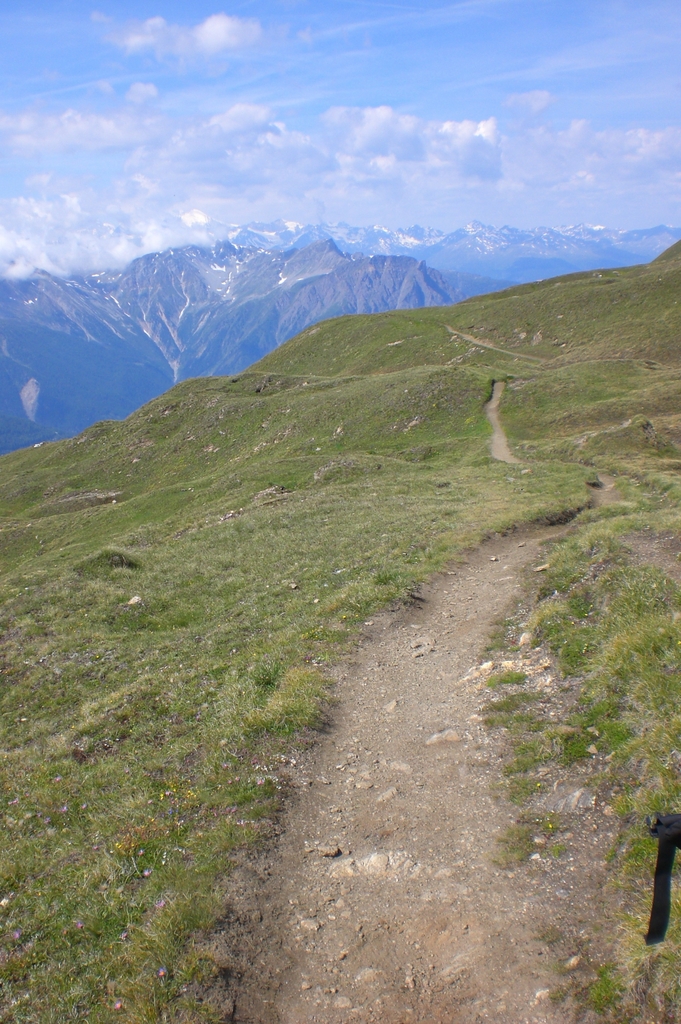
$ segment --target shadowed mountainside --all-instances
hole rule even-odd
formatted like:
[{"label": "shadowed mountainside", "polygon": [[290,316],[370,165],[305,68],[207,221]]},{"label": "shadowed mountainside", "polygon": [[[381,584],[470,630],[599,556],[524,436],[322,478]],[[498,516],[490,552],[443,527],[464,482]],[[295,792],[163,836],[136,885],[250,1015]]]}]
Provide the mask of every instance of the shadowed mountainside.
[{"label": "shadowed mountainside", "polygon": [[496,286],[494,281],[463,274],[444,275],[407,256],[360,257],[341,253],[328,239],[300,249],[272,252],[221,243],[208,250],[191,247],[141,257],[120,273],[97,273],[64,282],[41,272],[27,281],[0,281],[0,451],[54,437],[73,434],[99,418],[122,418],[180,378],[239,371],[311,323],[331,316],[448,304]]}]

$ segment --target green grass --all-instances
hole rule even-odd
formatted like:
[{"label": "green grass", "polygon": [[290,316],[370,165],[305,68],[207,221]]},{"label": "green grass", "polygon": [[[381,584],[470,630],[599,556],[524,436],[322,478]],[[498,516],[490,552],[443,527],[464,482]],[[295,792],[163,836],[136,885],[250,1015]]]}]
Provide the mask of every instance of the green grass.
[{"label": "green grass", "polygon": [[[679,260],[657,266],[563,279],[470,300],[461,306],[336,319],[298,336],[240,377],[185,381],[123,422],[100,422],[76,438],[3,456],[0,483],[0,780],[5,826],[0,835],[1,996],[4,1015],[17,1024],[202,1019],[182,994],[185,986],[215,969],[190,940],[221,914],[233,851],[266,835],[284,784],[287,760],[323,714],[325,666],[350,649],[362,622],[378,608],[407,597],[422,580],[492,531],[586,507],[595,468],[622,473],[623,504],[581,514],[579,531],[553,553],[533,630],[555,650],[564,669],[587,678],[572,734],[550,733],[524,690],[495,700],[489,712],[518,742],[509,776],[521,801],[532,767],[554,757],[574,761],[592,741],[612,751],[624,781],[620,810],[640,818],[644,811],[669,809],[681,795],[668,752],[680,746],[681,627],[672,614],[681,604],[676,585],[654,569],[629,563],[622,537],[647,525],[678,529],[676,423]],[[623,949],[617,969],[631,987],[676,1001],[681,948],[672,932],[664,961]],[[524,466],[506,466],[490,460],[484,403],[496,379],[509,380],[501,412]],[[616,865],[632,895],[649,875],[654,847],[641,839]],[[479,349],[447,328],[491,339],[510,355]],[[644,911],[632,898],[632,936]]]},{"label": "green grass", "polygon": [[524,683],[527,678],[526,673],[519,671],[509,670],[502,673],[493,675],[489,679],[487,685],[491,688],[497,688],[503,685],[518,685]]},{"label": "green grass", "polygon": [[589,1000],[594,1009],[601,1014],[617,1009],[621,1004],[623,989],[615,964],[602,965],[598,970],[598,978],[589,988]]},{"label": "green grass", "polygon": [[495,862],[503,867],[509,867],[525,862],[535,853],[543,854],[548,850],[558,857],[561,851],[557,844],[547,846],[559,833],[561,825],[555,814],[543,815],[524,814],[513,824],[508,826],[497,839],[499,849],[495,856]]},{"label": "green grass", "polygon": [[9,902],[2,908],[10,955],[0,966],[3,989],[16,1021],[150,1019],[182,1004],[182,987],[206,966],[195,959],[188,937],[219,914],[230,852],[266,831],[277,800],[287,742],[317,721],[325,689],[320,667],[349,649],[359,624],[377,608],[409,594],[418,583],[491,526],[502,531],[517,518],[533,518],[579,501],[586,473],[580,466],[546,465],[517,494],[503,467],[489,460],[483,406],[490,389],[490,369],[417,367],[390,375],[328,379],[277,377],[262,391],[260,373],[184,383],[124,422],[97,424],[78,438],[5,457],[0,492],[2,675],[0,710],[6,826],[0,842],[0,885]]}]

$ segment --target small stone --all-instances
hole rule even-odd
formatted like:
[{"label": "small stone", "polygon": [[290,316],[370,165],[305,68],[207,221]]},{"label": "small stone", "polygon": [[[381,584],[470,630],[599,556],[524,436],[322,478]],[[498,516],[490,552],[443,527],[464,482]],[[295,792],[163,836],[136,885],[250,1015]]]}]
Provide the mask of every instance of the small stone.
[{"label": "small stone", "polygon": [[530,644],[532,641],[532,634],[533,633],[526,631],[521,634],[519,641],[519,646],[524,646]]},{"label": "small stone", "polygon": [[342,854],[340,847],[336,844],[328,844],[326,845],[321,845],[316,849],[320,856],[334,858]]},{"label": "small stone", "polygon": [[550,563],[546,563],[534,568],[533,571],[536,572],[540,572],[548,570],[550,567]]},{"label": "small stone", "polygon": [[301,990],[304,991],[310,990],[313,986],[311,985],[313,984],[308,981],[304,981],[301,985]]},{"label": "small stone", "polygon": [[312,932],[316,932],[319,930],[320,926],[319,922],[314,918],[305,918],[300,921],[299,927],[303,930]]},{"label": "small stone", "polygon": [[342,1009],[350,1009],[352,1006],[352,1001],[347,997],[343,996],[339,996],[334,1002],[335,1008]]},{"label": "small stone", "polygon": [[397,704],[397,700],[392,700],[383,707],[383,711],[388,713],[392,713],[396,710]]},{"label": "small stone", "polygon": [[355,788],[359,790],[368,790],[373,788],[373,783],[368,779],[361,778],[358,782],[355,783]]},{"label": "small stone", "polygon": [[410,645],[412,649],[412,657],[417,658],[421,657],[433,650],[435,645],[433,639],[428,637],[418,637],[413,640]]},{"label": "small stone", "polygon": [[142,599],[140,595],[135,595],[126,603],[130,606],[134,606],[137,605],[142,604]]},{"label": "small stone", "polygon": [[573,955],[565,964],[565,968],[567,971],[571,971],[575,969],[579,965],[581,961],[581,957],[578,955]]},{"label": "small stone", "polygon": [[590,754],[594,755],[598,754],[598,748],[593,744],[591,744],[587,749],[587,750]]},{"label": "small stone", "polygon": [[410,765],[405,762],[395,761],[391,763],[391,768],[395,771],[406,774],[411,773],[412,770]]},{"label": "small stone", "polygon": [[381,793],[376,799],[376,803],[381,803],[386,802],[392,800],[396,796],[398,791],[396,787],[390,787],[390,788]]},{"label": "small stone", "polygon": [[535,992],[535,1004],[549,999],[550,995],[550,989],[543,989]]},{"label": "small stone", "polygon": [[558,788],[546,801],[546,805],[547,809],[557,812],[571,812],[589,810],[593,808],[595,803],[595,797],[591,792],[586,789],[582,788],[572,791],[567,790],[564,788]]},{"label": "small stone", "polygon": [[433,734],[426,740],[426,745],[430,746],[453,742],[460,742],[460,736],[451,728]]},{"label": "small stone", "polygon": [[359,984],[364,984],[373,982],[378,978],[381,972],[371,967],[365,967],[355,977],[355,982]]},{"label": "small stone", "polygon": [[338,961],[342,961],[347,958],[349,954],[349,950],[345,949],[339,952],[338,957]]},{"label": "small stone", "polygon": [[385,874],[389,863],[389,859],[387,854],[375,852],[357,862],[357,866],[366,874],[371,875],[381,875]]},{"label": "small stone", "polygon": [[526,546],[526,542],[521,542],[518,544],[518,548],[522,548]]},{"label": "small stone", "polygon": [[289,584],[289,588],[293,590],[297,590],[298,588],[298,584],[294,582],[290,582]]},{"label": "small stone", "polygon": [[541,856],[539,853],[535,853],[531,855],[529,859],[532,860],[541,860]]},{"label": "small stone", "polygon": [[615,811],[610,805],[605,805],[603,808],[603,814],[608,817],[611,817],[615,816]]},{"label": "small stone", "polygon": [[355,863],[354,859],[350,857],[344,857],[335,860],[330,872],[331,876],[336,878],[347,877],[353,877],[355,873],[354,867]]},{"label": "small stone", "polygon": [[490,559],[491,562],[498,562],[499,560],[500,559],[496,556],[491,556]]}]

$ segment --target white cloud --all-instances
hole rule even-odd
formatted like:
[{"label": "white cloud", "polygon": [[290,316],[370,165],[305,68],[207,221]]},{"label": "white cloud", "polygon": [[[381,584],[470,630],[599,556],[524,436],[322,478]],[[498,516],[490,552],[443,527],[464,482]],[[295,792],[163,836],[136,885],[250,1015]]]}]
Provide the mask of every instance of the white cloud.
[{"label": "white cloud", "polygon": [[548,90],[534,90],[522,93],[515,93],[508,96],[504,102],[504,106],[534,115],[538,114],[547,108],[547,107],[556,100]]},{"label": "white cloud", "polygon": [[224,112],[214,116],[208,122],[208,127],[216,127],[227,133],[247,131],[264,126],[272,117],[272,111],[268,108],[260,105],[245,103],[237,103]]},{"label": "white cloud", "polygon": [[595,131],[587,120],[575,120],[564,130],[556,131],[543,126],[509,137],[505,143],[505,179],[524,187],[559,193],[588,189],[592,193],[630,194],[633,201],[657,189],[669,189],[669,199],[681,197],[681,129],[676,127],[659,130],[640,129],[624,130],[610,129]]},{"label": "white cloud", "polygon": [[242,19],[235,17],[231,17],[223,13],[219,13],[209,17],[192,30],[192,35],[196,46],[201,52],[209,55],[253,45],[260,39],[262,32],[259,22],[254,19]]},{"label": "white cloud", "polygon": [[192,227],[196,225],[204,226],[210,222],[210,217],[200,210],[196,209],[192,209],[181,214],[180,219],[187,227]]},{"label": "white cloud", "polygon": [[131,85],[126,94],[126,99],[136,104],[142,104],[157,97],[159,92],[153,83],[136,82]]},{"label": "white cloud", "polygon": [[[58,273],[120,265],[145,252],[184,243],[206,244],[227,234],[227,224],[284,217],[302,222],[323,220],[359,223],[422,223],[450,229],[472,219],[517,224],[597,222],[618,226],[681,221],[681,128],[596,131],[587,121],[576,121],[561,130],[531,120],[503,134],[494,120],[426,120],[385,107],[330,108],[307,133],[292,130],[269,107],[240,102],[211,117],[177,119],[135,103],[124,104],[104,115],[67,110],[58,115],[32,110],[17,116],[0,118],[0,140],[29,160],[36,155],[35,172],[26,182],[26,195],[0,203],[0,271],[24,274],[36,266]],[[126,157],[106,183],[95,187],[86,173],[64,181],[49,155],[54,152],[79,153],[78,166],[88,167],[89,152],[117,149]]]},{"label": "white cloud", "polygon": [[38,109],[32,109],[18,115],[0,115],[0,135],[4,137],[9,148],[20,155],[38,154],[53,151],[92,151],[112,149],[129,149],[134,146],[151,141],[162,129],[162,122],[158,116],[123,107],[108,114],[85,112],[70,108],[59,114],[46,113]]},{"label": "white cloud", "polygon": [[184,58],[209,57],[255,45],[262,36],[262,27],[257,19],[245,19],[218,12],[193,27],[169,23],[160,15],[141,22],[130,23],[126,28],[110,34],[110,40],[120,46],[129,54],[153,51],[158,59],[170,56]]}]

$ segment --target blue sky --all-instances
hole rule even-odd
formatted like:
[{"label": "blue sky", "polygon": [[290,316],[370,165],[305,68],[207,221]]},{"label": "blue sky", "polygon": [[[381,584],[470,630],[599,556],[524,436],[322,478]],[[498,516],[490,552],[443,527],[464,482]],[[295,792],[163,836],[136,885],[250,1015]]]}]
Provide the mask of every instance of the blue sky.
[{"label": "blue sky", "polygon": [[0,1],[0,268],[20,274],[33,265],[60,271],[115,264],[164,245],[218,238],[228,224],[277,218],[405,227],[418,222],[449,231],[473,219],[523,227],[586,222],[626,228],[681,223],[681,72],[677,63],[681,35],[681,4],[656,0],[468,0],[449,2],[277,0],[239,3],[101,2],[5,3]]}]

